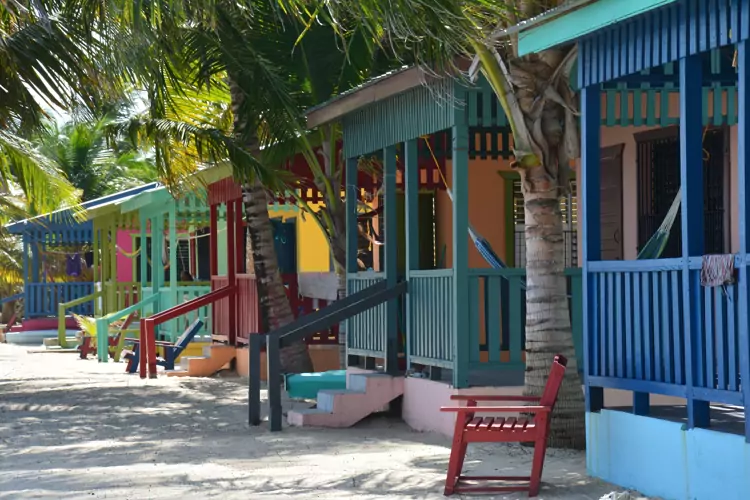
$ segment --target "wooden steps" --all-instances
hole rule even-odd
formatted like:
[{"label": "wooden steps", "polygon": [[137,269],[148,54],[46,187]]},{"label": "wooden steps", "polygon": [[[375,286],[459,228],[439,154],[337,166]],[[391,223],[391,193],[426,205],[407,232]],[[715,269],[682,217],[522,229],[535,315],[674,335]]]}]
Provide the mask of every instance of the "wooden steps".
[{"label": "wooden steps", "polygon": [[211,376],[220,370],[225,368],[229,368],[232,361],[236,355],[236,349],[231,346],[216,344],[203,347],[203,356],[185,356],[181,357],[179,366],[174,370],[166,370],[167,376],[178,377],[204,377]]}]

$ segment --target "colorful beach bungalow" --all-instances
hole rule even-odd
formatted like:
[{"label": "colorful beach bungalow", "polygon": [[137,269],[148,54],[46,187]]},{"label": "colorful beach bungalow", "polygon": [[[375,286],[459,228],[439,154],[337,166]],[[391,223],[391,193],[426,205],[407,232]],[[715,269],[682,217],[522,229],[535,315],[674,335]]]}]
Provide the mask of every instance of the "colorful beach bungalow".
[{"label": "colorful beach bungalow", "polygon": [[[584,378],[587,407],[587,461],[590,474],[649,495],[680,499],[745,498],[750,490],[750,426],[745,415],[750,367],[747,282],[748,218],[746,160],[749,65],[746,40],[750,35],[750,0],[596,0],[571,3],[517,28],[520,54],[577,43],[579,57],[576,81],[581,93],[583,157],[573,181],[574,195],[560,203],[570,234],[566,260],[569,264],[572,323]],[[294,425],[346,426],[403,395],[403,417],[413,428],[452,434],[453,420],[439,411],[453,393],[520,393],[523,368],[523,280],[522,217],[514,217],[517,178],[508,166],[513,140],[500,107],[485,81],[470,88],[452,79],[435,79],[416,67],[385,75],[308,111],[310,128],[337,122],[343,127],[346,168],[352,173],[361,157],[376,156],[384,163],[384,258],[380,268],[364,272],[357,267],[356,207],[348,204],[348,292],[355,293],[380,282],[408,281],[408,293],[346,321],[349,371],[376,369],[393,376],[388,384],[349,377],[354,389],[369,392],[367,409],[355,392],[325,395],[314,409],[289,412],[288,419]],[[425,175],[418,161],[421,142],[446,136],[444,171],[448,186],[435,189],[431,208],[420,204],[419,180]],[[638,254],[664,220],[681,192],[682,208],[660,259],[639,261]],[[486,256],[488,247],[514,268],[497,269]],[[423,223],[435,227],[432,238],[420,238]],[[469,227],[486,238],[489,245],[468,236]],[[352,200],[358,186],[350,182],[346,187]],[[441,244],[447,246],[446,259],[439,258]],[[395,184],[404,178],[403,193]]]},{"label": "colorful beach bungalow", "polygon": [[[581,89],[582,159],[580,176],[584,295],[585,382],[587,409],[587,466],[590,474],[653,496],[680,500],[747,498],[750,487],[750,422],[746,416],[750,392],[750,348],[748,324],[748,221],[750,216],[747,145],[750,141],[750,51],[750,0],[690,0],[626,2],[599,0],[569,11],[553,11],[523,28],[518,35],[520,54],[530,54],[553,47],[578,45],[578,83]],[[639,241],[680,188],[683,208],[669,248],[663,259],[614,261],[603,253],[605,187],[613,175],[601,152],[606,148],[618,147],[630,161],[622,170],[625,200],[637,200],[636,204],[624,203],[625,228],[632,241]],[[614,407],[602,397],[607,387],[630,392],[633,401],[625,407]],[[613,120],[633,120],[628,135],[616,135],[601,126],[600,116]],[[673,405],[657,407],[652,404],[657,394],[677,399]],[[661,113],[658,122],[648,117]]]},{"label": "colorful beach bungalow", "polygon": [[[7,337],[8,341],[40,343],[43,338],[57,336],[59,305],[93,295],[96,291],[96,283],[100,282],[101,263],[93,235],[94,230],[92,221],[86,216],[86,212],[110,205],[129,198],[153,187],[157,184],[148,184],[89,201],[81,204],[82,211],[65,209],[9,224],[5,227],[9,233],[20,237],[23,245],[24,307],[24,318],[20,325],[15,326]],[[76,304],[71,310],[79,314],[93,315],[97,310],[101,315],[103,305],[92,300]],[[70,334],[77,327],[71,317],[67,323]]]}]

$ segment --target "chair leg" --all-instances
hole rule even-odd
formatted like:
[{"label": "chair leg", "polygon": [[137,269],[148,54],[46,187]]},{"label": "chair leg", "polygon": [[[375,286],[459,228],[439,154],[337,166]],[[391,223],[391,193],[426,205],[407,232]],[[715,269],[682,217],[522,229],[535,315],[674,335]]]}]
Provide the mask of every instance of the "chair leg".
[{"label": "chair leg", "polygon": [[541,437],[537,438],[535,442],[534,453],[531,475],[530,476],[529,497],[536,497],[539,493],[543,468],[547,445],[547,435],[546,433]]},{"label": "chair leg", "polygon": [[454,437],[448,467],[444,492],[446,496],[452,495],[461,472],[468,444],[463,441],[463,432],[458,432]]}]

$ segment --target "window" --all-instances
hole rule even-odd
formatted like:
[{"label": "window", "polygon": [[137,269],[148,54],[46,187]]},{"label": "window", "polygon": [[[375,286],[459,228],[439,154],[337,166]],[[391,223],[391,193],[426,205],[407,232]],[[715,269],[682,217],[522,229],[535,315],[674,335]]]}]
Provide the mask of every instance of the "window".
[{"label": "window", "polygon": [[[560,208],[562,213],[565,260],[565,267],[577,267],[577,211],[576,180],[571,180],[571,193],[560,200]],[[525,219],[524,203],[520,179],[514,179],[513,184],[513,213],[514,235],[515,267],[526,267]]]},{"label": "window", "polygon": [[[642,249],[657,230],[663,221],[680,187],[680,170],[679,127],[670,128],[636,134],[638,174],[638,250]],[[704,167],[704,246],[706,254],[724,253],[727,246],[726,208],[725,203],[726,149],[724,129],[708,129],[704,135],[703,149]],[[674,224],[667,244],[661,256],[663,258],[675,258],[682,255],[681,219],[679,214]]]},{"label": "window", "polygon": [[[179,280],[183,271],[190,272],[190,244],[188,240],[178,240],[177,255],[177,279]],[[136,271],[135,277],[136,281],[140,281],[140,266],[141,260],[139,255],[136,259]],[[151,261],[151,238],[149,235],[146,239],[147,258]],[[148,263],[147,270],[147,281],[152,282],[151,267],[151,262]],[[169,270],[167,266],[164,273],[164,279],[167,283],[170,279]],[[136,236],[135,241],[135,248],[140,250],[140,236]],[[160,267],[162,267],[161,257],[157,262]]]}]

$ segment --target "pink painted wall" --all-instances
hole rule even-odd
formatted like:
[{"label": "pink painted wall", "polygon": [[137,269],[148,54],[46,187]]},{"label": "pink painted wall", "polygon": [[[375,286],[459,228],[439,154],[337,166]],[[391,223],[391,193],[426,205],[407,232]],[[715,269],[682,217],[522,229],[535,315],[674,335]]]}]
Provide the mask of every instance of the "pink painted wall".
[{"label": "pink painted wall", "polygon": [[132,235],[139,233],[139,231],[133,230],[119,230],[117,236],[117,245],[122,251],[117,253],[117,280],[120,282],[129,282],[133,281],[133,266],[132,259],[125,256],[122,252],[131,253],[133,250],[133,240]]}]

